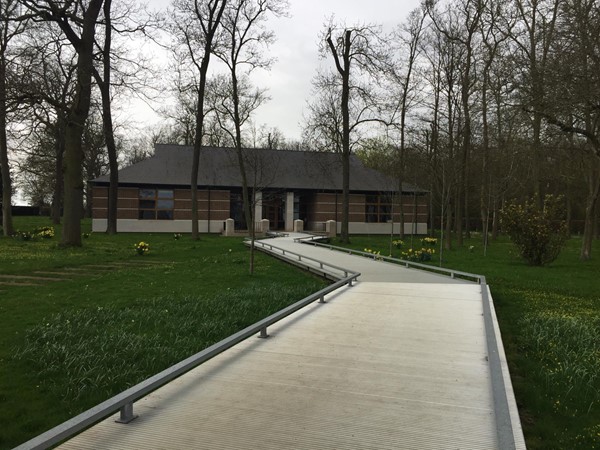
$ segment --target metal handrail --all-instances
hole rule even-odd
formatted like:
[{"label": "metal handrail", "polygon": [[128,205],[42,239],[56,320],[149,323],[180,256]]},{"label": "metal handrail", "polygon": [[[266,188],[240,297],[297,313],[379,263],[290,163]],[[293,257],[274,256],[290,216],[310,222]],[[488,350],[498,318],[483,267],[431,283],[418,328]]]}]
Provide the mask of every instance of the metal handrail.
[{"label": "metal handrail", "polygon": [[120,418],[118,422],[127,423],[136,418],[133,412],[133,403],[157,389],[253,335],[260,333],[259,337],[268,337],[266,328],[304,307],[318,300],[324,304],[326,295],[346,285],[351,285],[361,273],[349,273],[336,282],[273,314],[203,350],[149,378],[61,424],[18,446],[13,450],[29,450],[46,449],[72,436],[93,424],[120,410]]},{"label": "metal handrail", "polygon": [[310,236],[310,241],[308,237],[294,239],[295,242],[327,248],[333,250],[338,250],[350,254],[355,254],[377,260],[382,260],[403,265],[406,267],[412,267],[429,271],[448,275],[452,278],[460,277],[464,278],[473,279],[479,284],[482,284],[482,275],[433,266],[429,265],[387,256],[352,249],[313,241],[319,238],[316,236]]},{"label": "metal handrail", "polygon": [[348,269],[344,268],[310,257],[279,247],[273,245],[266,241],[258,240],[253,243],[256,245],[260,245],[264,249],[268,247],[273,254],[277,256],[276,252],[274,250],[280,251],[282,256],[292,255],[298,258],[298,261],[302,261],[306,260],[314,262],[318,264],[323,271],[325,265],[326,266],[344,273],[344,277],[354,275],[353,279],[356,279],[361,273],[353,272]]},{"label": "metal handrail", "polygon": [[488,287],[486,277],[482,275],[431,266],[423,264],[346,248],[320,243],[313,240],[319,236],[294,238],[295,242],[339,250],[351,254],[355,254],[375,259],[404,264],[407,267],[411,266],[416,268],[435,271],[448,274],[453,278],[460,276],[476,279],[481,288],[485,329],[492,388],[492,392],[494,400],[494,408],[496,419],[496,426],[499,448],[509,450],[516,449],[516,438],[512,423],[506,389],[507,383],[504,379],[502,362],[500,358],[499,345],[496,336],[496,329],[492,315],[491,306],[491,300],[488,294]]},{"label": "metal handrail", "polygon": [[496,337],[496,329],[492,315],[492,311],[491,300],[488,294],[488,286],[485,276],[481,276],[480,280],[487,348],[491,379],[492,391],[494,402],[494,409],[496,420],[496,427],[498,439],[498,448],[502,449],[511,450],[516,449],[516,441],[515,430],[513,429],[506,389],[507,383],[504,379],[498,341]]},{"label": "metal handrail", "polygon": [[317,234],[305,231],[304,233],[309,235],[305,236],[294,238],[294,242],[299,243],[297,242],[302,242],[310,240],[312,241],[316,239],[327,239],[327,236],[325,236],[321,234]]}]

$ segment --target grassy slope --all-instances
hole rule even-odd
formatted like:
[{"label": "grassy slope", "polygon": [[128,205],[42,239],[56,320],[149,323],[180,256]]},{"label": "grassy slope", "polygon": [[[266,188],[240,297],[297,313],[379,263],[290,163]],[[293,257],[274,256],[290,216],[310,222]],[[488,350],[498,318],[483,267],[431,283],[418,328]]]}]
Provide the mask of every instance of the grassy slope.
[{"label": "grassy slope", "polygon": [[[463,248],[445,252],[442,266],[485,275],[491,287],[501,327],[528,447],[532,449],[600,448],[600,242],[595,243],[593,260],[584,263],[578,260],[580,240],[575,238],[569,241],[557,261],[546,267],[530,267],[519,259],[512,244],[506,240],[495,242],[488,249],[487,256],[483,256],[483,247],[478,237],[466,242]],[[352,239],[351,247],[362,250],[368,248],[389,255],[389,236],[357,236]],[[415,239],[414,248],[420,248],[420,243]],[[405,247],[411,243],[409,236],[405,241]],[[393,255],[398,256],[400,252],[393,249]]]},{"label": "grassy slope", "polygon": [[[19,240],[0,238],[0,275],[29,275],[38,270],[64,272],[70,280],[45,283],[41,286],[0,286],[0,448],[10,448],[137,382],[324,286],[324,282],[258,253],[255,276],[247,274],[247,251],[240,239],[205,235],[197,243],[184,236],[176,241],[171,234],[122,234],[112,237],[97,233],[85,240],[82,249],[62,249],[57,247],[58,231],[54,239],[24,242]],[[24,230],[48,224],[45,218],[17,218],[17,227]],[[137,257],[132,246],[142,240],[150,243],[150,253]],[[114,262],[143,263],[112,268],[90,267]],[[85,271],[68,272],[65,268],[86,267]],[[85,222],[83,231],[89,231],[89,223]]]}]

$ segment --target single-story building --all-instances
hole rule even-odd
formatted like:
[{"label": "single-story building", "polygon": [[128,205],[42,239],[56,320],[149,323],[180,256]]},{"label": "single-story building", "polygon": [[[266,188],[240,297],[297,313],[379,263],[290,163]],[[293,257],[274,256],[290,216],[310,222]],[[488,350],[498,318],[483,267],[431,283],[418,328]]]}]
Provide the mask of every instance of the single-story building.
[{"label": "single-story building", "polygon": [[[243,161],[248,175],[248,184],[254,194],[253,204],[256,223],[268,218],[270,230],[292,231],[294,220],[304,220],[304,230],[323,231],[327,221],[336,221],[339,233],[342,216],[342,172],[340,155],[333,153],[255,149],[245,149]],[[191,194],[190,183],[193,149],[188,146],[157,144],[153,157],[119,170],[118,211],[118,230],[125,232],[191,232]],[[399,206],[401,200],[404,207],[405,233],[427,233],[428,207],[428,192],[405,183],[399,196],[397,182],[379,172],[365,166],[352,154],[350,164],[350,205],[349,232],[355,234],[389,234],[393,223],[395,233],[399,232]],[[201,151],[198,184],[199,231],[218,234],[224,230],[224,220],[234,218],[236,229],[247,229],[242,208],[242,184],[237,155],[233,148],[204,147]],[[109,177],[103,176],[91,181],[93,208],[93,232],[106,231]]]}]

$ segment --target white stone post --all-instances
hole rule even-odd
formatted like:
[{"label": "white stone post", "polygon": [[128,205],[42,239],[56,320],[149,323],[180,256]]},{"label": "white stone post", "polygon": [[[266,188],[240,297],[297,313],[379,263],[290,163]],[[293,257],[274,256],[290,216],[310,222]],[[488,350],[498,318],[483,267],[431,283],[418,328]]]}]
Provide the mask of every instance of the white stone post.
[{"label": "white stone post", "polygon": [[325,229],[327,237],[336,237],[337,233],[337,225],[336,221],[332,220],[330,220],[325,223]]},{"label": "white stone post", "polygon": [[263,219],[260,221],[261,225],[261,231],[264,233],[270,230],[269,229],[270,224],[268,219]]},{"label": "white stone post", "polygon": [[[254,195],[255,206],[254,217],[254,222],[256,223],[261,221],[262,217],[263,210],[262,199],[262,193],[261,191],[257,191]],[[248,223],[248,227],[250,226]]]},{"label": "white stone post", "polygon": [[303,220],[298,219],[294,221],[294,230],[292,231],[300,233],[303,232]]},{"label": "white stone post", "polygon": [[285,215],[285,231],[292,231],[294,228],[294,192],[287,192],[286,198]]},{"label": "white stone post", "polygon": [[225,236],[234,236],[235,232],[235,228],[234,230],[235,224],[234,219],[230,218],[225,220]]}]

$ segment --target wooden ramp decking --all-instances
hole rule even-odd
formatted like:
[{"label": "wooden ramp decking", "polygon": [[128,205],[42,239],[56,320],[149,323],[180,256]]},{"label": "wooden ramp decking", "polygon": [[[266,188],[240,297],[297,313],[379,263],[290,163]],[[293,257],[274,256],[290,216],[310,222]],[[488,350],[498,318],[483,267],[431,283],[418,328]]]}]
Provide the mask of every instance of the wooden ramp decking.
[{"label": "wooden ramp decking", "polygon": [[[114,423],[116,416],[105,420],[62,445],[61,449],[493,449],[499,447],[480,286],[476,284],[464,283],[367,259],[296,244],[290,239],[277,239],[276,243],[324,259],[319,252],[330,252],[336,264],[364,272],[359,282],[328,296],[325,304],[315,303],[270,327],[268,339],[250,338],[135,403],[137,419],[126,425]],[[524,448],[519,423],[512,426],[517,448]]]}]

